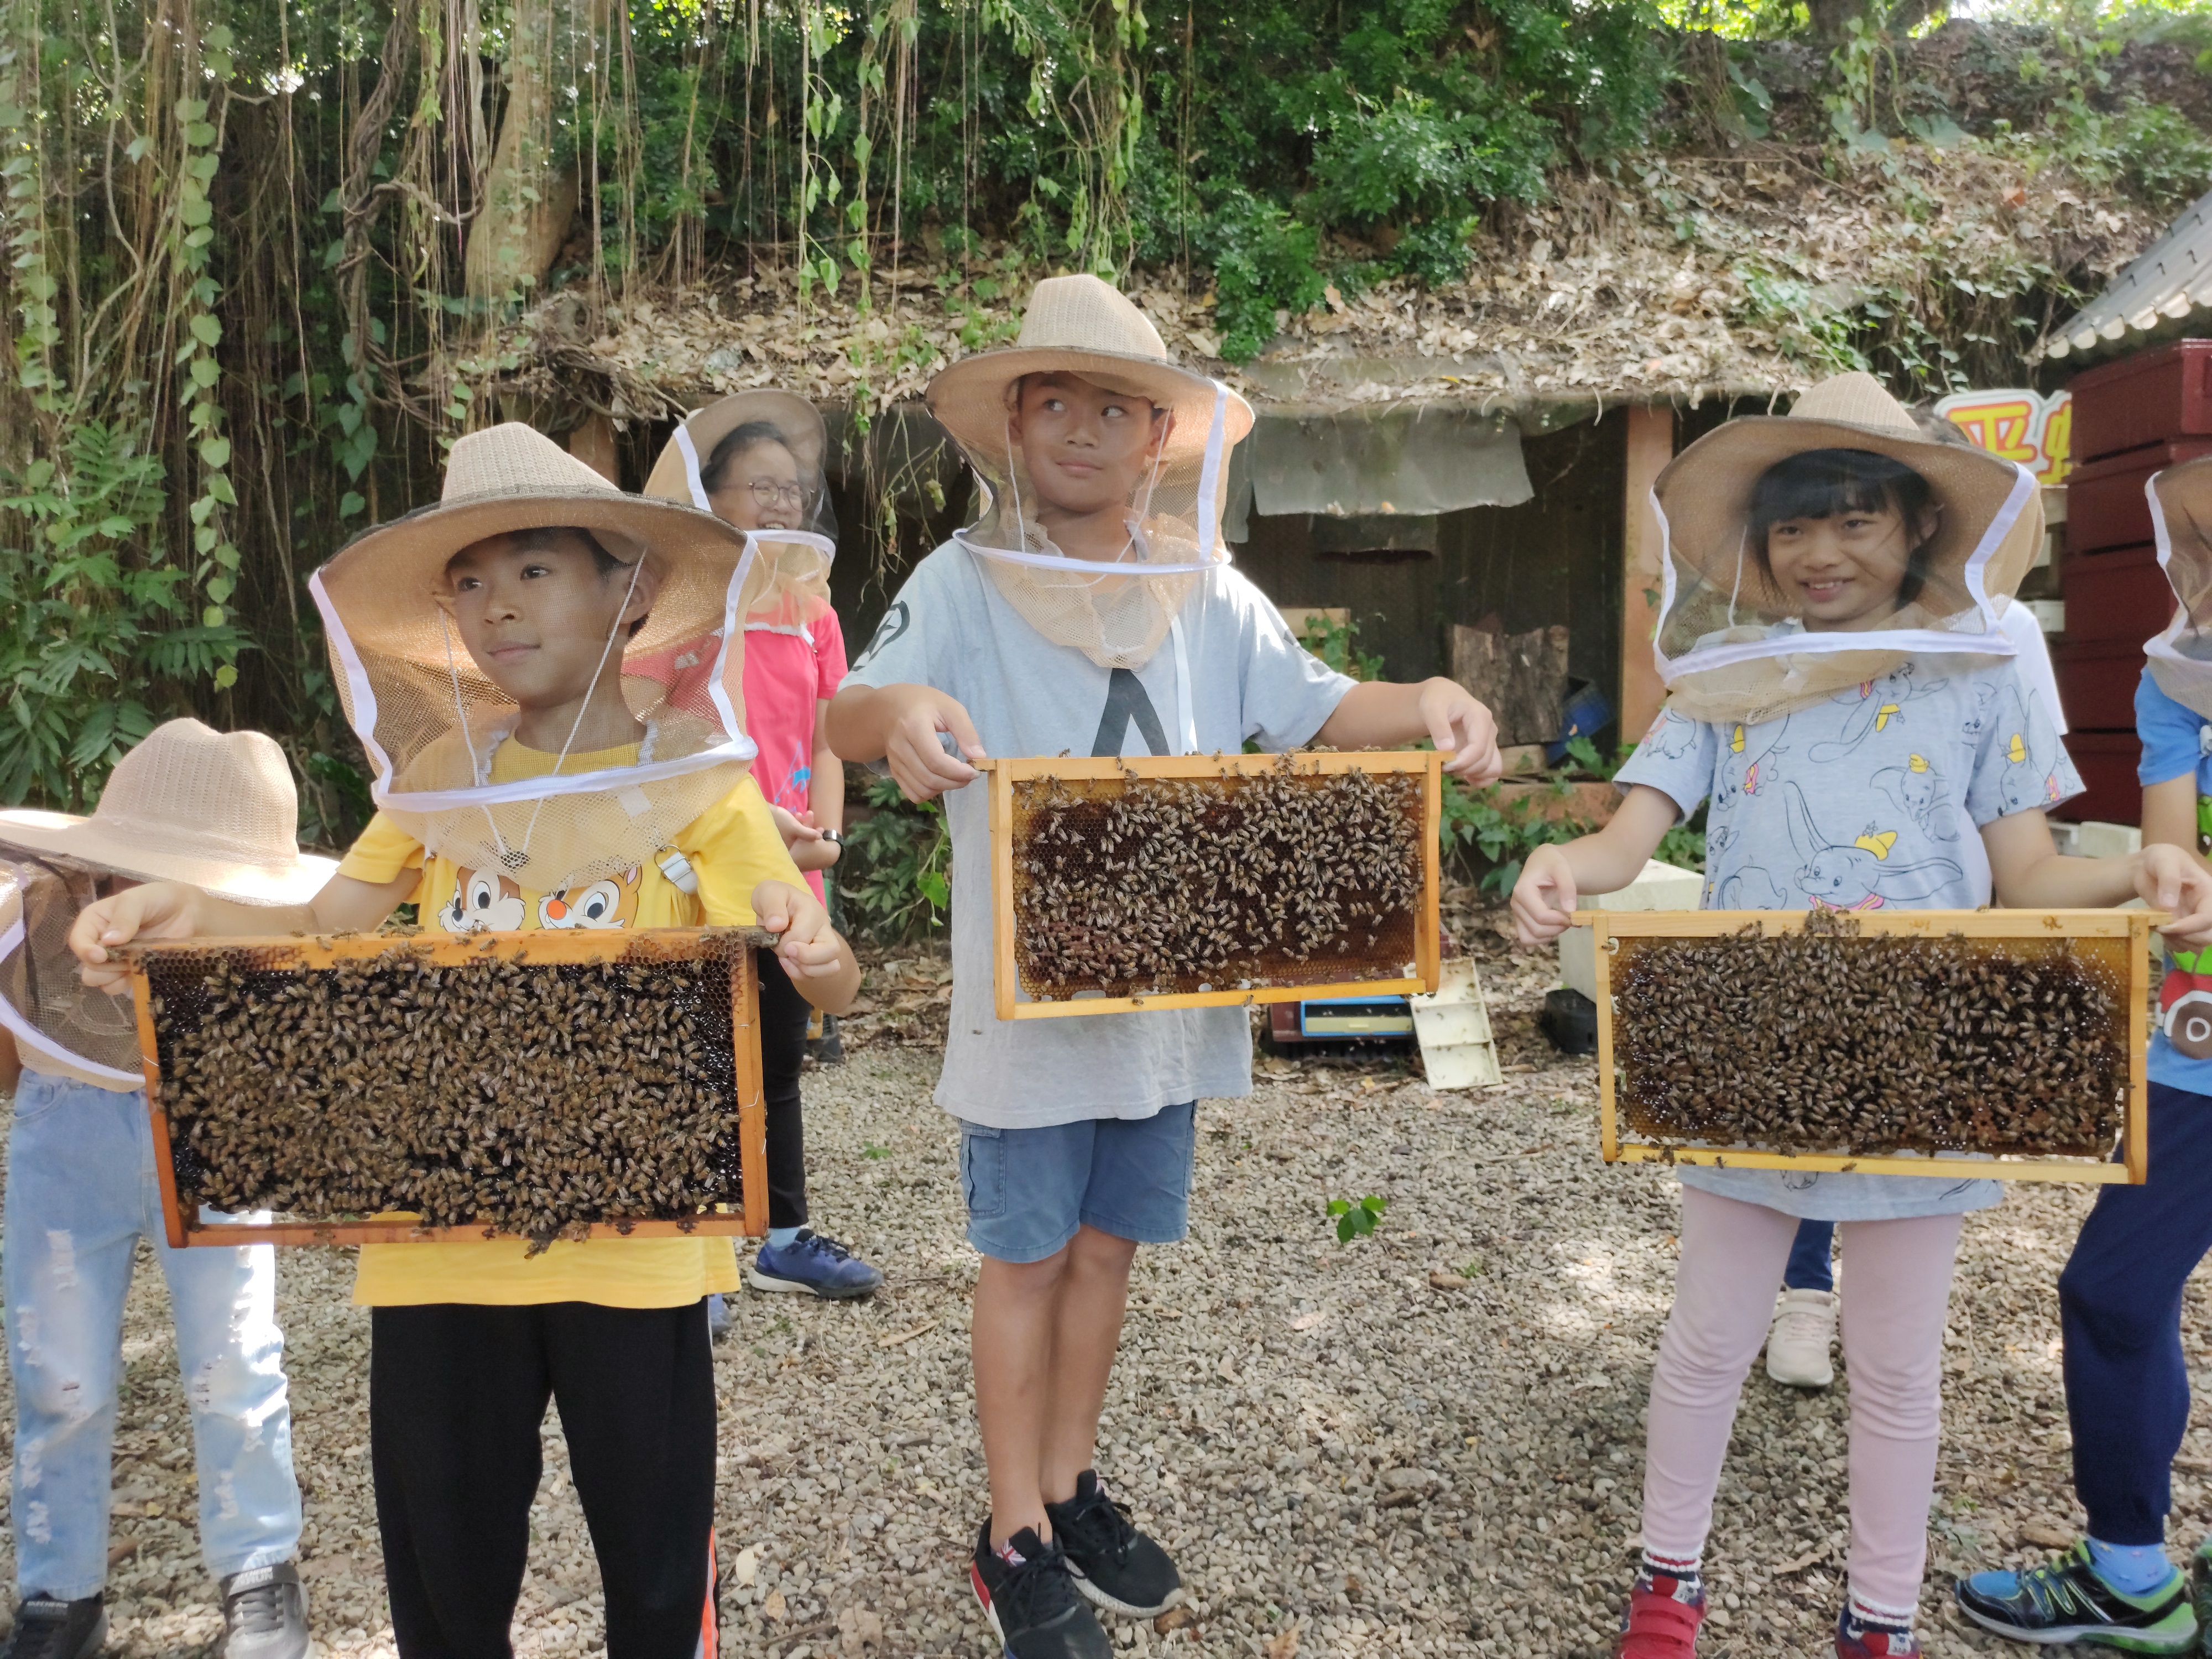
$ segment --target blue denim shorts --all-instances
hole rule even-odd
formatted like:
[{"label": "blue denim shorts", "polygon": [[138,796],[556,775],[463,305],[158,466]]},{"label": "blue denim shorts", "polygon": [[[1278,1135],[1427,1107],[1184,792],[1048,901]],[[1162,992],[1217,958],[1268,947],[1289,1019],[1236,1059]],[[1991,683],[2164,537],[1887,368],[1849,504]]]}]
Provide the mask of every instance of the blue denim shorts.
[{"label": "blue denim shorts", "polygon": [[1168,1106],[1149,1118],[1088,1120],[1048,1127],[1000,1129],[962,1121],[961,1168],[969,1243],[988,1257],[1014,1263],[1033,1262],[1052,1256],[1072,1240],[1081,1224],[1139,1243],[1173,1243],[1187,1236],[1194,1146],[1194,1102]]}]

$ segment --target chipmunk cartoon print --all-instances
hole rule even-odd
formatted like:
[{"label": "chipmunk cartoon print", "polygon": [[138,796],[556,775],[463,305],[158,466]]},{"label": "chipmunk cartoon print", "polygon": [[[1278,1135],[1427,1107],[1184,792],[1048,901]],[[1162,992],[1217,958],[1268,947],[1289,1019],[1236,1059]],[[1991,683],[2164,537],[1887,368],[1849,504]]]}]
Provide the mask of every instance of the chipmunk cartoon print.
[{"label": "chipmunk cartoon print", "polygon": [[1669,708],[1663,708],[1638,747],[1670,761],[1680,760],[1694,750],[1702,730],[1700,723],[1691,720]]},{"label": "chipmunk cartoon print", "polygon": [[1961,866],[1949,860],[1934,859],[1899,865],[1891,862],[1899,832],[1871,825],[1848,843],[1831,841],[1815,823],[1801,789],[1795,783],[1785,785],[1790,841],[1803,863],[1793,878],[1814,908],[1849,911],[1878,908],[1889,901],[1916,902],[1929,898],[1964,876]]},{"label": "chipmunk cartoon print", "polygon": [[464,934],[488,931],[516,931],[525,927],[527,907],[518,885],[504,875],[462,868],[456,872],[456,887],[450,898],[435,911],[436,925],[447,933]]},{"label": "chipmunk cartoon print", "polygon": [[544,928],[623,929],[635,924],[638,908],[641,866],[632,866],[617,877],[540,896],[537,905],[538,924]]},{"label": "chipmunk cartoon print", "polygon": [[1942,678],[1915,684],[1916,665],[1909,660],[1880,678],[1862,683],[1834,696],[1831,702],[1851,709],[1838,738],[1814,745],[1809,757],[1816,763],[1832,761],[1854,752],[1870,736],[1906,725],[1908,705],[1941,691],[1948,682]]},{"label": "chipmunk cartoon print", "polygon": [[2212,1059],[2212,949],[2189,951],[2169,948],[2167,969],[2159,991],[2160,1027],[2175,1050],[2191,1060]]},{"label": "chipmunk cartoon print", "polygon": [[2006,814],[2032,808],[2043,808],[2064,798],[2059,778],[2047,757],[2055,742],[2047,726],[2038,720],[2037,695],[2014,688],[2004,693],[2007,719],[1997,729],[2005,769],[2001,780],[2001,797]]},{"label": "chipmunk cartoon print", "polygon": [[1780,740],[1789,726],[1787,715],[1768,734],[1762,726],[1748,726],[1740,721],[1724,727],[1726,749],[1717,773],[1713,793],[1716,804],[1725,809],[1741,797],[1758,796],[1762,790],[1771,790],[1780,781],[1776,762],[1787,750]]},{"label": "chipmunk cartoon print", "polygon": [[1881,769],[1874,774],[1874,783],[1924,833],[1936,840],[1955,841],[1960,835],[1948,799],[1948,786],[1926,756],[1915,752],[1903,765]]}]

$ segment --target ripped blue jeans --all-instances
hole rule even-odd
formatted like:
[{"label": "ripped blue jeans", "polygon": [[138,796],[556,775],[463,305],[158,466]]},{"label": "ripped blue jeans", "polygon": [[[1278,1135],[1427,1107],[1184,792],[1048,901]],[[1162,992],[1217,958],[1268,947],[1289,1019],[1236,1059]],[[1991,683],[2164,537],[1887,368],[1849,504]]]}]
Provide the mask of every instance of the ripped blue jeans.
[{"label": "ripped blue jeans", "polygon": [[149,1238],[167,1280],[197,1457],[201,1541],[208,1567],[218,1577],[291,1559],[301,1532],[301,1501],[291,1459],[288,1389],[274,1306],[275,1261],[271,1246],[169,1248],[164,1237],[148,1109],[143,1092],[120,1093],[26,1070],[18,1088],[9,1143],[4,1216],[5,1328],[17,1401],[12,1505],[19,1591],[73,1600],[99,1593],[106,1583],[112,1440],[117,1420],[124,1312],[138,1238]]}]

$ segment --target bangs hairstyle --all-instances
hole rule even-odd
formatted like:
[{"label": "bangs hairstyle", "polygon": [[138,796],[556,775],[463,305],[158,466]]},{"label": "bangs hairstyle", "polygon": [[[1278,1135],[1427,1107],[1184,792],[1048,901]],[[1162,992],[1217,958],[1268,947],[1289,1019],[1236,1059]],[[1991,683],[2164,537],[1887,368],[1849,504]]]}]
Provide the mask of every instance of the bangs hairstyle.
[{"label": "bangs hairstyle", "polygon": [[[732,429],[717,442],[700,471],[702,485],[711,493],[718,493],[730,485],[729,471],[740,457],[760,445],[772,443],[786,448],[797,461],[798,455],[776,424],[766,419],[744,422]],[[801,480],[810,502],[814,492]]]},{"label": "bangs hairstyle", "polygon": [[[449,583],[452,563],[488,540],[505,540],[515,552],[556,552],[580,544],[591,557],[596,575],[604,582],[617,572],[629,572],[632,564],[613,554],[591,529],[577,526],[533,526],[470,544],[457,551],[447,562],[445,574]],[[628,637],[635,637],[644,626],[648,617],[641,614],[627,629]]]},{"label": "bangs hairstyle", "polygon": [[[1746,533],[1763,574],[1773,580],[1766,540],[1774,526],[1800,519],[1823,520],[1844,513],[1894,511],[1908,539],[1935,503],[1932,489],[1922,475],[1899,461],[1873,451],[1826,448],[1804,452],[1777,462],[1760,475],[1753,488]],[[1911,544],[1897,597],[1899,605],[1914,603],[1924,586],[1934,528]]]}]

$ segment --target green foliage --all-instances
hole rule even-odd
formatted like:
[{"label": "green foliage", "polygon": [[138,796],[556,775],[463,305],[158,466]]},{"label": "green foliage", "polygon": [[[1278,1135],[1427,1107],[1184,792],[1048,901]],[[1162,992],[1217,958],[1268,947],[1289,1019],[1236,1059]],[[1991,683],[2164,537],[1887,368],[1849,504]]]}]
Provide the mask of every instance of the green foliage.
[{"label": "green foliage", "polygon": [[1360,627],[1355,619],[1337,622],[1320,613],[1309,614],[1300,643],[1330,668],[1360,682],[1377,681],[1384,678],[1384,660],[1380,655],[1358,651],[1355,641]]},{"label": "green foliage", "polygon": [[189,572],[167,559],[157,537],[167,501],[162,459],[146,450],[143,428],[123,431],[88,422],[70,433],[61,456],[33,460],[21,477],[0,479],[0,524],[20,535],[19,544],[0,549],[0,686],[5,686],[7,738],[0,750],[0,796],[14,802],[35,798],[68,810],[95,799],[109,767],[167,714],[167,697],[234,660],[244,642],[227,623],[191,617]]},{"label": "green foliage", "polygon": [[842,898],[858,934],[879,943],[899,943],[938,929],[949,902],[950,838],[940,802],[908,803],[893,779],[872,779],[866,798],[872,814],[848,829],[839,876]]},{"label": "green foliage", "polygon": [[1340,1248],[1356,1238],[1371,1236],[1389,1201],[1379,1195],[1370,1194],[1357,1200],[1338,1199],[1330,1200],[1326,1206],[1326,1214],[1335,1221],[1335,1234]]}]

